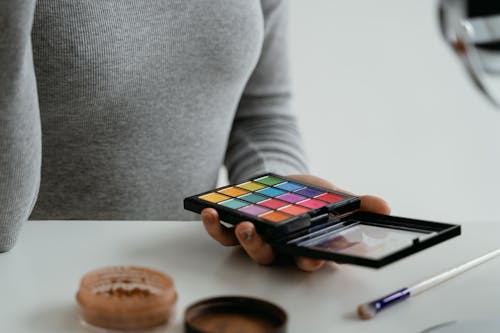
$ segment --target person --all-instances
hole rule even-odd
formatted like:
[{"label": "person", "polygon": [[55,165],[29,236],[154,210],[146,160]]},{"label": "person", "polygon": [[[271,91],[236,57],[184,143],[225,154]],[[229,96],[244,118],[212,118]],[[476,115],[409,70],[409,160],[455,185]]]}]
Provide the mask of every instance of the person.
[{"label": "person", "polygon": [[[14,246],[22,224],[28,219],[151,220],[193,219],[182,207],[182,198],[215,186],[221,165],[226,165],[230,182],[237,182],[264,172],[295,174],[297,179],[330,186],[328,182],[308,174],[295,117],[290,110],[290,89],[286,47],[287,3],[279,0],[247,1],[192,1],[188,0],[136,1],[119,0],[99,2],[48,0],[18,0],[0,2],[0,251],[8,251]],[[257,263],[266,264],[273,262],[274,252],[256,233],[252,223],[241,223],[233,231],[222,226],[215,210],[204,210],[202,219],[209,235],[225,245],[240,244]],[[386,213],[389,207],[382,199],[366,195],[362,200],[364,209]],[[323,262],[301,258],[296,263],[303,270],[316,270]]]}]

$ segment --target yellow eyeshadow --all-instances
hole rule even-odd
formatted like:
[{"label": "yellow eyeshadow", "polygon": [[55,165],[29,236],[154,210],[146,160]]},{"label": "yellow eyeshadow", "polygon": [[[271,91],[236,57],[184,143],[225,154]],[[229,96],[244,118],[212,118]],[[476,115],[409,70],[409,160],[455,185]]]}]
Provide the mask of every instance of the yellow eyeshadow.
[{"label": "yellow eyeshadow", "polygon": [[237,185],[238,187],[243,188],[250,191],[254,191],[262,189],[268,187],[266,186],[255,182],[249,181],[251,182],[248,182]]},{"label": "yellow eyeshadow", "polygon": [[220,193],[222,193],[230,196],[237,197],[244,194],[248,193],[248,191],[240,188],[232,187],[217,191]]},{"label": "yellow eyeshadow", "polygon": [[199,197],[199,198],[213,203],[217,203],[231,198],[227,196],[222,194],[211,192],[213,193],[206,194]]}]

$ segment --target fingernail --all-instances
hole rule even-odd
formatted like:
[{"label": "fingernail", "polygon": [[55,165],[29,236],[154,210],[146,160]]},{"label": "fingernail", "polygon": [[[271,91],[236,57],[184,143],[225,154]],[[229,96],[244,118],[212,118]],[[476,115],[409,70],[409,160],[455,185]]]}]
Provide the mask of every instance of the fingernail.
[{"label": "fingernail", "polygon": [[253,236],[253,231],[250,229],[245,229],[242,231],[240,231],[240,236],[247,241],[251,241]]}]

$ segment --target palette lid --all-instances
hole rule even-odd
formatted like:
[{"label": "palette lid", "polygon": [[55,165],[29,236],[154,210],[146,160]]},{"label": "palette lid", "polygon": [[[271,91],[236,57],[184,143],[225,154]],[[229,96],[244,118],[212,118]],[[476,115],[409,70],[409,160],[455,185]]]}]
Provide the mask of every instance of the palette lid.
[{"label": "palette lid", "polygon": [[365,212],[354,212],[296,232],[275,241],[271,244],[281,252],[299,256],[303,256],[371,267],[378,268],[437,244],[456,236],[460,235],[461,231],[460,225],[442,223],[405,218]]}]

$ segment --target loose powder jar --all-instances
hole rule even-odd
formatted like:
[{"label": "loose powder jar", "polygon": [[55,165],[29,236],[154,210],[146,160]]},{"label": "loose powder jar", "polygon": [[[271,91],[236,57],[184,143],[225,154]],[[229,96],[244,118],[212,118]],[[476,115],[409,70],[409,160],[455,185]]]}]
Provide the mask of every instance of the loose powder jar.
[{"label": "loose powder jar", "polygon": [[96,270],[88,273],[82,277],[79,289],[76,296],[81,320],[84,325],[91,328],[104,329],[112,331],[141,331],[151,329],[166,324],[174,313],[177,296],[173,281],[170,277],[162,272],[143,267],[129,266],[118,266]]}]

